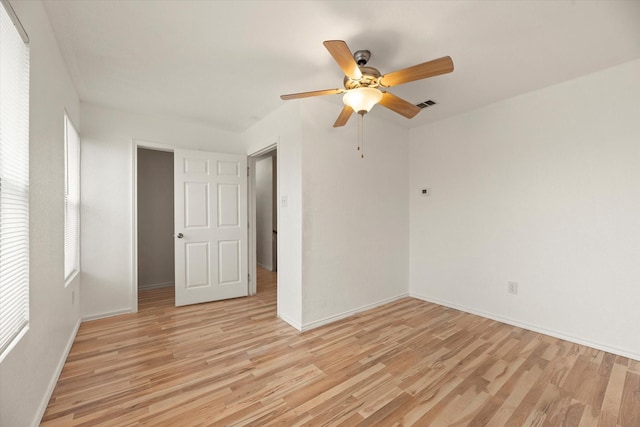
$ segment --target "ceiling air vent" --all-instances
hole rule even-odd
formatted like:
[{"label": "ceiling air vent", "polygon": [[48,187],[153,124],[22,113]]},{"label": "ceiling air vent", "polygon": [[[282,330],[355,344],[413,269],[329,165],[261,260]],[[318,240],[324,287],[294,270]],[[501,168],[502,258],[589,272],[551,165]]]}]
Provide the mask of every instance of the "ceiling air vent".
[{"label": "ceiling air vent", "polygon": [[436,102],[432,100],[429,100],[416,104],[416,106],[422,109],[435,105],[436,105]]}]

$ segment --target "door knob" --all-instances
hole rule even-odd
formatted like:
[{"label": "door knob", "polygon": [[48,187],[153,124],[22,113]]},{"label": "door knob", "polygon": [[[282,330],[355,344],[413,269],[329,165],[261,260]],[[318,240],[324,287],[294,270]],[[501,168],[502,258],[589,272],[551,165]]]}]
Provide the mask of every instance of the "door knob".
[{"label": "door knob", "polygon": [[182,233],[178,233],[176,237],[182,239],[184,237]]}]

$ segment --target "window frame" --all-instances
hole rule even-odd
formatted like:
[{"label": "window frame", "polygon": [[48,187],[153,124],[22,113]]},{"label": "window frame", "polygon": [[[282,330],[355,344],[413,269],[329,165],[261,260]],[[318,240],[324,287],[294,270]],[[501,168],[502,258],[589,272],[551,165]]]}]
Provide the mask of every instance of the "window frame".
[{"label": "window frame", "polygon": [[[73,122],[65,109],[64,114],[64,226],[64,274],[65,287],[71,283],[79,273],[81,269],[80,261],[80,153],[81,147],[80,136]],[[74,218],[69,218],[69,209],[73,209]],[[70,147],[70,143],[76,143],[75,147]],[[70,262],[69,260],[70,256],[74,259]],[[76,224],[69,224],[72,220]],[[71,181],[75,178],[75,182]],[[69,228],[73,225],[73,229]]]},{"label": "window frame", "polygon": [[0,0],[0,33],[2,31],[0,49],[0,83],[3,95],[0,108],[0,247],[3,251],[0,261],[0,354],[0,362],[6,357],[28,331],[30,324],[29,281],[29,149],[29,110],[30,70],[30,49],[27,36],[10,4],[4,0]]}]

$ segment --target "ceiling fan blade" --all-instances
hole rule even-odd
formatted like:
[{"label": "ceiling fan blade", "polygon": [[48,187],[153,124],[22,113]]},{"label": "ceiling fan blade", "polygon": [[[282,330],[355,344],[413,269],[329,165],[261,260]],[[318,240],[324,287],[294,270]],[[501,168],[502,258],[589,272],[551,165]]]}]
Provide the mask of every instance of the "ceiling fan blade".
[{"label": "ceiling fan blade", "polygon": [[340,67],[346,76],[356,80],[362,78],[362,74],[357,63],[356,63],[350,50],[345,42],[341,40],[330,40],[322,42],[326,48]]},{"label": "ceiling fan blade", "polygon": [[390,87],[409,82],[435,76],[452,72],[454,69],[453,60],[448,56],[446,56],[401,70],[389,73],[381,77],[380,82],[381,86]]},{"label": "ceiling fan blade", "polygon": [[342,93],[346,90],[342,89],[331,89],[327,90],[322,90],[307,92],[298,93],[283,95],[279,96],[282,100],[286,100],[304,98],[318,96],[336,94]]},{"label": "ceiling fan blade", "polygon": [[345,105],[335,122],[333,126],[334,127],[340,127],[346,125],[346,124],[353,112],[352,108],[346,105]]},{"label": "ceiling fan blade", "polygon": [[403,99],[396,96],[388,92],[384,92],[381,100],[379,104],[409,119],[413,118],[417,114],[422,110],[420,108]]}]

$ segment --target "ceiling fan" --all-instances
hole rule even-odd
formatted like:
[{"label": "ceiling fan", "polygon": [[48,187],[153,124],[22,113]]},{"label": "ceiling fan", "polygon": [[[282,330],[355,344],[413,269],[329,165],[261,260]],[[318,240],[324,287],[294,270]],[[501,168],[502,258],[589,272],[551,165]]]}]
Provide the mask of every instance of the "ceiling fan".
[{"label": "ceiling fan", "polygon": [[359,50],[352,54],[346,43],[341,40],[331,40],[322,42],[345,74],[344,82],[344,89],[340,88],[282,95],[281,99],[286,100],[333,94],[344,94],[343,101],[345,105],[333,126],[338,127],[345,125],[354,111],[363,116],[377,103],[409,119],[413,118],[421,109],[417,106],[384,90],[384,89],[409,82],[452,72],[454,68],[452,59],[447,56],[383,75],[375,68],[366,66],[372,54],[367,50]]}]

